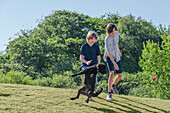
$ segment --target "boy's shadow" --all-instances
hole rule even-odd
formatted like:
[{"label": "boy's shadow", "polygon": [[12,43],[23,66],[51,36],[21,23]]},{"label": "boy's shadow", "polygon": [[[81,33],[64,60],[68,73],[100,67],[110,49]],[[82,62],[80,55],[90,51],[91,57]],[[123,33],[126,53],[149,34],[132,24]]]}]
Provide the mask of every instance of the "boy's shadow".
[{"label": "boy's shadow", "polygon": [[[124,112],[123,111],[127,113],[141,113],[141,112],[126,105],[124,105],[117,102],[117,100],[112,100],[112,101],[107,100],[100,97],[98,97],[99,99],[106,101],[108,104],[106,104],[93,100],[96,103],[103,105],[103,106],[107,106],[111,108],[114,108]],[[125,110],[118,107],[111,106],[111,104],[109,104],[109,103],[115,104],[127,109],[129,110]],[[115,112],[114,110],[113,112]],[[110,102],[108,103],[108,102]],[[151,111],[150,112],[151,112]]]},{"label": "boy's shadow", "polygon": [[[141,112],[126,105],[120,104],[114,100],[112,101],[107,100],[100,97],[96,97],[99,99],[106,101],[106,103],[103,103],[98,101],[92,100],[92,102],[94,102],[106,107],[114,108],[120,111],[122,111],[128,113],[141,113]],[[103,107],[99,108],[85,104],[82,105],[84,106],[95,109],[102,112],[113,113],[120,113],[116,111],[115,110],[109,109]],[[123,109],[119,107],[111,106],[111,104],[110,103],[118,105],[124,108],[129,109],[127,110]],[[152,111],[147,110],[147,111],[152,112]]]},{"label": "boy's shadow", "polygon": [[118,98],[122,98],[129,101],[139,104],[149,107],[153,109],[160,110],[162,112],[168,112],[162,109],[151,106],[140,102],[137,102],[133,100],[129,99],[125,97],[120,97]]},{"label": "boy's shadow", "polygon": [[[109,105],[111,104],[106,104],[93,100],[93,102],[100,104],[104,106],[107,106],[113,108],[114,107],[114,108],[119,110],[122,111],[126,112],[127,113],[133,113],[131,112],[136,113],[141,113],[141,111],[131,108],[133,107],[145,110],[148,112],[154,112],[145,108],[130,104],[131,103],[123,102],[125,104],[120,104],[120,101],[116,100],[110,101],[100,97],[97,97],[97,98],[107,102],[115,104],[121,106],[121,107],[129,109],[130,110],[125,110],[118,107],[116,107]],[[157,108],[143,103],[137,102],[133,100],[129,99],[125,97],[118,97],[121,98],[128,100],[128,101],[143,105],[149,107],[153,109],[159,110],[159,111],[163,112],[167,113],[165,112],[168,112],[162,109]],[[113,112],[116,112],[114,111],[110,110]],[[126,104],[128,105],[123,105]],[[97,109],[99,110],[98,107]],[[100,109],[102,109],[101,107]]]}]

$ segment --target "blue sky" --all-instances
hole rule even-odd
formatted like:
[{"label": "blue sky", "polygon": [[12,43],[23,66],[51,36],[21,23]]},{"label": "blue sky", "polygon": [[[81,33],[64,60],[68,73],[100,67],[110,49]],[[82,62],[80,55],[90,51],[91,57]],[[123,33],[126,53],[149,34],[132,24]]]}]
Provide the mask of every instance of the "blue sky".
[{"label": "blue sky", "polygon": [[170,23],[170,0],[0,0],[0,51],[6,50],[5,49],[5,48],[9,41],[9,38],[14,39],[14,35],[22,29],[32,29],[37,25],[36,21],[38,20],[36,19],[42,19],[46,16],[52,14],[52,11],[57,10],[63,10],[74,11],[88,15],[92,17],[99,17],[104,14],[107,13],[115,13],[119,12],[120,16],[125,16],[131,13],[132,15],[136,17],[140,16],[144,19],[148,21],[152,21],[154,26],[158,26],[159,24],[166,25],[166,28]]}]

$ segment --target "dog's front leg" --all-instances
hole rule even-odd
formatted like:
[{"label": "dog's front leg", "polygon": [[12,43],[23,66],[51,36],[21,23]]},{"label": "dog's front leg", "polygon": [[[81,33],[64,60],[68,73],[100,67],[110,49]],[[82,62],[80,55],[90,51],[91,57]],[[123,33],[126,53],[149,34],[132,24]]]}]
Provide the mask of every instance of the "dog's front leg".
[{"label": "dog's front leg", "polygon": [[91,98],[92,94],[91,90],[90,92],[89,90],[87,100],[84,102],[88,103],[90,98]]},{"label": "dog's front leg", "polygon": [[78,98],[79,98],[80,94],[84,91],[82,90],[85,90],[85,86],[83,87],[82,88],[78,90],[78,93],[76,97],[70,98],[70,100],[74,100]]}]

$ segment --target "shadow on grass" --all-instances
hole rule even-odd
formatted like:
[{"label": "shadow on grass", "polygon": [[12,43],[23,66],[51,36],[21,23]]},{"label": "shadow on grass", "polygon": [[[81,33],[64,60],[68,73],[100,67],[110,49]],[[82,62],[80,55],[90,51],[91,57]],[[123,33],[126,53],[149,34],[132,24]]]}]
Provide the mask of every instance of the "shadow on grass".
[{"label": "shadow on grass", "polygon": [[153,106],[148,105],[140,102],[137,102],[133,100],[129,99],[125,97],[120,97],[118,98],[122,98],[126,100],[140,104],[154,109],[159,110],[166,113],[168,111],[162,110],[164,109],[157,108]]},{"label": "shadow on grass", "polygon": [[0,94],[0,96],[2,96],[7,97],[11,95],[12,94]]},{"label": "shadow on grass", "polygon": [[98,108],[96,107],[83,104],[83,106],[95,109],[99,111],[110,113],[119,113],[115,111],[110,109],[102,108]]},{"label": "shadow on grass", "polygon": [[[112,101],[107,100],[100,97],[98,97],[98,98],[103,100],[107,102],[108,104],[108,102],[114,104],[118,105],[124,108],[129,109],[127,110],[121,109],[121,108],[112,106],[109,104],[110,105],[106,104],[96,101],[93,101],[100,104],[106,106],[113,108],[114,107],[114,108],[119,110],[122,111],[126,112],[127,113],[141,113],[141,112],[126,105],[119,104],[119,103],[114,100]],[[149,112],[151,112],[150,110]],[[142,108],[141,107],[141,109],[142,109]]]}]

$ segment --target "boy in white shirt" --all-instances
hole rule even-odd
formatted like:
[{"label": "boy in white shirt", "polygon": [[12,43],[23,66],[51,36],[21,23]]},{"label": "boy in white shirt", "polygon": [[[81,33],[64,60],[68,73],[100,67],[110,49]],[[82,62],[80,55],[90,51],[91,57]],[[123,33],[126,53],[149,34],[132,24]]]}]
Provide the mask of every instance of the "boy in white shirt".
[{"label": "boy in white shirt", "polygon": [[[107,26],[106,30],[108,34],[105,39],[105,50],[104,59],[107,63],[109,71],[108,87],[108,91],[107,100],[112,100],[111,89],[112,89],[115,94],[119,94],[118,90],[116,89],[116,85],[122,77],[121,64],[121,52],[120,52],[118,44],[119,40],[119,32],[118,34],[116,26],[113,23],[109,23]],[[117,75],[114,80],[112,84],[112,82],[114,75],[114,70],[116,71]]]}]

